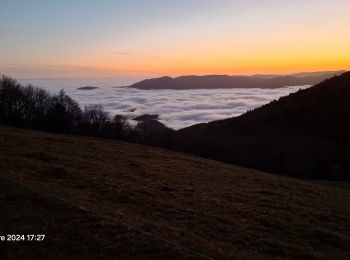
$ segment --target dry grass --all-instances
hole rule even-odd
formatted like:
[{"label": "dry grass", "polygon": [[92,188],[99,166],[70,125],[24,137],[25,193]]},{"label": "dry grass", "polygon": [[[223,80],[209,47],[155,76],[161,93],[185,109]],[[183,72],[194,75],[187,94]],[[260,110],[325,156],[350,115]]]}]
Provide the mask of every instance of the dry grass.
[{"label": "dry grass", "polygon": [[[146,231],[148,231],[192,249],[215,258],[264,259],[283,258],[350,259],[350,188],[348,184],[332,185],[325,183],[316,183],[276,176],[162,149],[120,142],[62,135],[58,135],[6,127],[0,127],[0,171],[1,175],[39,190],[43,195],[52,194]],[[152,255],[144,251],[144,246],[140,246],[140,254],[134,256],[131,249],[129,257],[162,257],[158,254]],[[99,237],[111,236],[109,228],[100,227]],[[83,231],[94,241],[94,229]],[[182,253],[173,254],[165,247],[166,252],[175,257],[184,258]],[[138,237],[131,237],[137,251],[137,243],[142,243]],[[72,226],[78,234],[84,226]],[[160,247],[150,241],[150,250]],[[64,210],[69,217],[72,210],[72,206]],[[84,222],[88,230],[94,220]],[[75,238],[65,236],[65,244]],[[83,247],[87,246],[84,240],[76,243]],[[118,256],[118,250],[114,246],[113,256]],[[119,256],[126,257],[125,251],[121,250]],[[123,236],[117,236],[116,240],[123,241]]]},{"label": "dry grass", "polygon": [[200,256],[151,236],[145,234],[109,219],[89,211],[39,192],[7,179],[0,178],[1,224],[1,234],[47,234],[43,242],[8,242],[1,244],[0,259],[113,259],[117,256],[122,259],[169,259],[180,258],[201,259]]}]

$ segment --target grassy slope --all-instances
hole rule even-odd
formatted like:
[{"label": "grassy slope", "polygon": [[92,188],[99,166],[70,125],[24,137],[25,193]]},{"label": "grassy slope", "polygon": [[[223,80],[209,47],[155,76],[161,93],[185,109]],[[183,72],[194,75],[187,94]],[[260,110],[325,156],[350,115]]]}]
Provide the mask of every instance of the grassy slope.
[{"label": "grassy slope", "polygon": [[136,230],[105,217],[47,195],[5,178],[0,178],[0,184],[1,220],[0,224],[1,234],[47,234],[43,242],[8,242],[1,247],[0,259],[110,259],[117,256],[123,259],[130,259],[141,258],[146,259],[163,258],[187,258],[202,259],[193,253]]},{"label": "grassy slope", "polygon": [[[0,173],[5,179],[1,179],[0,210],[7,213],[1,215],[1,233],[21,230],[26,233],[38,233],[47,232],[48,236],[41,246],[16,244],[17,250],[7,248],[6,253],[19,257],[35,247],[35,254],[53,252],[71,257],[104,256],[138,257],[142,255],[154,258],[175,257],[184,258],[190,254],[185,250],[150,236],[142,235],[119,224],[90,212],[97,212],[113,219],[155,234],[186,247],[216,258],[240,258],[269,259],[275,257],[299,258],[304,257],[345,259],[350,257],[350,189],[347,184],[331,185],[324,183],[315,183],[267,174],[197,157],[150,147],[120,142],[50,134],[0,126]],[[68,200],[71,204],[46,196],[48,194]],[[81,210],[76,205],[84,206],[88,211]],[[35,191],[20,186],[31,186]]]}]

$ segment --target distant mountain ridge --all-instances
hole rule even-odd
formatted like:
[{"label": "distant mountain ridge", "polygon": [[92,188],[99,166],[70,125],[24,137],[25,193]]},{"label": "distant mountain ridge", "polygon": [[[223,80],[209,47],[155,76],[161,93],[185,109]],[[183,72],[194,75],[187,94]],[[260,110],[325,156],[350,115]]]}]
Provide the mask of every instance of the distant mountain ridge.
[{"label": "distant mountain ridge", "polygon": [[152,89],[175,89],[179,90],[190,89],[207,89],[230,88],[279,88],[289,86],[293,86],[312,85],[317,84],[326,79],[338,75],[346,71],[327,71],[325,72],[309,72],[286,75],[260,75],[260,74],[249,76],[210,75],[200,76],[193,75],[176,77],[174,78],[166,76],[158,78],[148,79],[138,82],[127,87],[147,90]]}]

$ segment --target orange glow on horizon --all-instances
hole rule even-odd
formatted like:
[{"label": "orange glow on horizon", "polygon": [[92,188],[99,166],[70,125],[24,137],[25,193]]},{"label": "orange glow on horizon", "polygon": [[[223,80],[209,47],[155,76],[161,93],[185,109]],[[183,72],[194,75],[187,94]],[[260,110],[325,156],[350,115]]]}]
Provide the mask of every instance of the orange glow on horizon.
[{"label": "orange glow on horizon", "polygon": [[[109,1],[103,4],[98,1],[92,1],[82,7],[80,1],[72,2],[69,9],[65,3],[57,3],[68,13],[63,16],[59,8],[52,8],[51,4],[25,0],[21,5],[27,7],[21,9],[14,24],[10,15],[18,12],[18,4],[9,1],[0,10],[0,34],[2,38],[0,54],[0,74],[7,74],[16,78],[73,77],[100,77],[129,76],[149,77],[167,75],[173,76],[193,74],[197,75],[212,74],[246,75],[255,74],[288,74],[296,72],[350,70],[350,21],[349,17],[350,1],[346,0],[318,1],[226,1],[219,1],[183,1],[138,1],[142,8],[127,1]],[[83,19],[83,17],[95,17],[92,19]]]}]

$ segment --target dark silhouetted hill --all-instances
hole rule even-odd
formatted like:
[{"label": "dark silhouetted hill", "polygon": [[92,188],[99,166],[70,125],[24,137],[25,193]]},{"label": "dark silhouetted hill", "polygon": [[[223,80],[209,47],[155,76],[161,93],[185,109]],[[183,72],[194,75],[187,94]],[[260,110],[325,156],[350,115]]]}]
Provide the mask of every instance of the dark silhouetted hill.
[{"label": "dark silhouetted hill", "polygon": [[350,180],[350,71],[339,76],[326,80],[319,84],[307,89],[302,90],[237,117],[189,127],[178,131],[172,144],[176,149],[227,162],[285,175],[306,178],[339,179]]},{"label": "dark silhouetted hill", "polygon": [[159,118],[159,115],[155,114],[144,114],[139,116],[138,116],[134,118],[133,119],[133,120],[141,122],[143,121],[156,120]]},{"label": "dark silhouetted hill", "polygon": [[302,73],[284,76],[278,75],[264,75],[242,76],[215,75],[199,76],[182,76],[174,78],[166,76],[161,78],[147,79],[134,84],[128,87],[131,87],[141,89],[204,89],[231,88],[278,88],[288,86],[292,86],[313,85],[333,76],[343,73],[341,71],[337,71],[333,72],[324,72]]},{"label": "dark silhouetted hill", "polygon": [[100,87],[88,86],[84,86],[86,87],[82,87],[76,88],[79,90],[92,90],[97,89]]}]

